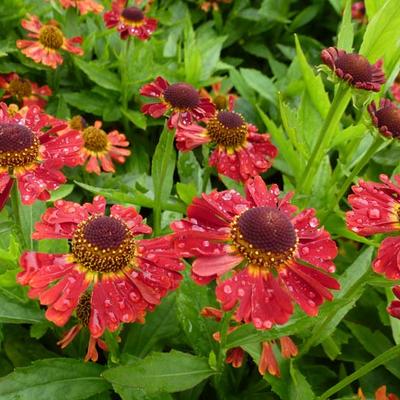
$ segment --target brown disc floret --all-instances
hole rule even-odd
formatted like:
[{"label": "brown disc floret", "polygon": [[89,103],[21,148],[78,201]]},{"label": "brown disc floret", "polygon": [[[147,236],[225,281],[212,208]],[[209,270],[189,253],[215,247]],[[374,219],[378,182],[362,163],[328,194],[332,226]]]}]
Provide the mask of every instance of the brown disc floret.
[{"label": "brown disc floret", "polygon": [[40,29],[39,36],[39,42],[44,46],[51,49],[57,50],[61,48],[63,44],[64,40],[64,37],[61,31],[58,27],[51,25],[45,25]]},{"label": "brown disc floret", "polygon": [[174,108],[182,110],[192,109],[198,106],[200,99],[199,93],[192,85],[185,83],[175,83],[167,87],[164,93],[164,97],[167,102]]},{"label": "brown disc floret", "polygon": [[245,142],[248,130],[247,125],[241,115],[232,111],[219,111],[216,115],[207,122],[207,130],[212,142],[225,147],[232,147],[234,148],[240,146]]},{"label": "brown disc floret", "polygon": [[106,273],[112,272],[114,273],[122,271],[134,261],[136,250],[136,244],[132,233],[123,221],[113,216],[92,216],[79,224],[74,234],[72,241],[72,252],[77,262],[83,266],[87,271]]},{"label": "brown disc floret", "polygon": [[32,131],[28,128],[22,125],[15,123],[0,123],[0,167],[6,167],[10,168],[27,166],[39,158],[39,141]]},{"label": "brown disc floret", "polygon": [[88,150],[96,153],[106,151],[108,146],[108,140],[106,132],[104,130],[97,128],[93,126],[90,126],[83,130],[84,147]]},{"label": "brown disc floret", "polygon": [[142,10],[137,7],[131,6],[133,7],[128,7],[123,10],[122,13],[122,17],[127,20],[131,22],[139,22],[143,21],[144,17],[144,12],[143,14]]},{"label": "brown disc floret", "polygon": [[297,238],[295,230],[289,218],[281,211],[276,208],[268,207],[253,207],[244,212],[233,221],[231,228],[231,237],[240,254],[247,258],[253,265],[269,269],[278,267],[287,261],[292,258],[295,250]]}]

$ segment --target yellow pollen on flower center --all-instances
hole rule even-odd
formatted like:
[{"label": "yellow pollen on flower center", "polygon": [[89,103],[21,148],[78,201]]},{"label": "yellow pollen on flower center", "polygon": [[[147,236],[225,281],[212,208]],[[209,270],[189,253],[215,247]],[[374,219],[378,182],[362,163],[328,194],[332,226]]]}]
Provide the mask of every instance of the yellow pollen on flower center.
[{"label": "yellow pollen on flower center", "polygon": [[254,207],[244,212],[235,218],[231,224],[230,236],[234,246],[240,254],[248,260],[251,265],[268,271],[272,269],[277,269],[293,258],[297,242],[297,236],[293,226],[287,216],[277,209],[269,207]]},{"label": "yellow pollen on flower center", "polygon": [[137,247],[132,233],[126,224],[121,220],[115,217],[101,216],[92,216],[79,224],[74,234],[72,241],[72,253],[76,261],[88,271],[92,272],[107,273],[117,273],[122,271],[129,266],[133,265],[137,251]]},{"label": "yellow pollen on flower center", "polygon": [[207,124],[207,132],[211,139],[211,141],[218,145],[221,145],[227,148],[231,147],[234,148],[240,147],[245,142],[248,132],[247,125],[241,115],[231,111],[219,111],[216,116],[210,119]]},{"label": "yellow pollen on flower center", "polygon": [[0,168],[6,168],[25,167],[31,164],[39,158],[39,140],[30,129],[22,125],[15,123],[0,123]]},{"label": "yellow pollen on flower center", "polygon": [[49,25],[45,25],[40,29],[39,36],[39,42],[44,46],[51,49],[57,50],[62,47],[64,41],[64,37],[60,29],[55,26]]},{"label": "yellow pollen on flower center", "polygon": [[109,143],[106,132],[101,129],[97,128],[93,126],[91,126],[83,130],[84,147],[88,150],[95,152],[101,152],[106,151]]},{"label": "yellow pollen on flower center", "polygon": [[8,88],[9,93],[13,96],[18,97],[16,98],[21,99],[25,97],[29,97],[32,93],[32,87],[29,81],[17,78],[10,81]]}]

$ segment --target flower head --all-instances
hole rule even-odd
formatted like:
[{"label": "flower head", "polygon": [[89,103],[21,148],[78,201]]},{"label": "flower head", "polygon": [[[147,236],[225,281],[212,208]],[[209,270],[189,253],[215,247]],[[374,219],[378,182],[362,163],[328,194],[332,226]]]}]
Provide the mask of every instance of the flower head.
[{"label": "flower head", "polygon": [[[397,395],[390,393],[387,394],[387,389],[385,385],[383,385],[376,390],[375,395],[375,400],[399,400],[399,398]],[[357,395],[360,400],[366,400],[366,397],[365,397],[361,388],[359,388]]]},{"label": "flower head", "polygon": [[362,55],[355,53],[347,53],[346,51],[338,49],[334,47],[330,47],[321,51],[321,59],[339,78],[347,82],[352,86],[358,89],[368,90],[378,92],[385,81],[385,77],[382,68],[382,61],[380,60],[374,64],[370,64],[368,60]]},{"label": "flower head", "polygon": [[52,92],[48,85],[40,86],[35,83],[20,77],[15,73],[11,73],[0,75],[0,88],[6,92],[3,95],[2,99],[14,98],[24,106],[31,106],[36,105],[43,109],[47,103],[46,97],[51,96]]},{"label": "flower head", "polygon": [[392,290],[396,298],[396,300],[393,300],[389,306],[388,309],[388,311],[391,316],[395,318],[400,319],[400,286],[395,286]]},{"label": "flower head", "polygon": [[234,108],[235,102],[238,96],[222,90],[222,86],[221,82],[219,82],[211,85],[212,90],[211,93],[208,93],[207,90],[203,89],[200,90],[200,94],[210,98],[213,103],[214,103],[217,110],[228,110],[226,109],[233,110]]},{"label": "flower head", "polygon": [[113,332],[123,323],[143,321],[146,310],[152,310],[169,291],[177,287],[181,279],[179,271],[184,268],[172,247],[170,236],[153,239],[138,239],[138,235],[150,233],[152,229],[144,224],[141,217],[133,207],[112,206],[109,215],[105,214],[106,205],[104,197],[94,197],[93,203],[80,204],[61,200],[55,202],[54,207],[46,210],[41,219],[36,225],[32,237],[37,240],[46,239],[70,239],[72,251],[68,254],[53,254],[26,252],[21,256],[21,264],[23,271],[19,273],[17,279],[19,283],[31,287],[28,294],[32,298],[39,298],[41,304],[47,306],[46,318],[59,326],[64,326],[75,310],[80,326],[87,326],[93,339],[99,339],[106,329]]},{"label": "flower head", "polygon": [[379,131],[383,135],[387,137],[400,139],[400,108],[395,105],[394,103],[387,99],[381,99],[380,103],[380,107],[378,110],[374,101],[368,106],[368,110],[371,116],[372,121],[374,125]]},{"label": "flower head", "polygon": [[66,39],[63,33],[55,21],[51,21],[45,24],[42,24],[37,16],[32,15],[27,19],[22,21],[22,26],[30,32],[28,36],[36,40],[17,40],[17,46],[22,52],[26,56],[32,59],[37,63],[41,63],[54,69],[63,63],[63,58],[60,52],[61,49],[77,55],[83,55],[83,50],[76,46],[82,43],[82,37],[74,37],[70,39]]},{"label": "flower head", "polygon": [[364,1],[358,1],[354,3],[353,2],[351,9],[352,19],[364,24],[365,23],[367,22],[366,15],[366,10],[365,6]]},{"label": "flower head", "polygon": [[92,0],[60,0],[60,3],[63,8],[67,9],[72,7],[73,8],[77,8],[82,16],[83,15],[90,13],[88,12],[94,12],[92,13],[98,14],[102,12],[104,8],[103,5],[97,3],[96,1]]},{"label": "flower head", "polygon": [[107,134],[102,128],[101,130],[102,125],[101,121],[96,121],[93,126],[85,126],[86,123],[81,116],[77,116],[77,118],[73,119],[69,122],[70,126],[81,127],[80,132],[84,143],[81,152],[85,161],[87,161],[86,168],[87,171],[93,173],[100,174],[101,169],[106,172],[116,172],[112,160],[114,160],[121,164],[125,162],[126,157],[131,154],[130,150],[126,149],[129,145],[125,135],[115,130],[112,131]]},{"label": "flower head", "polygon": [[135,36],[141,40],[148,40],[154,31],[156,30],[158,21],[152,18],[147,18],[142,10],[135,6],[127,7],[127,0],[114,0],[112,3],[112,10],[105,13],[104,16],[104,20],[107,28],[112,28],[116,27],[120,35],[121,39],[126,39],[130,36]]},{"label": "flower head", "polygon": [[155,118],[159,118],[170,111],[170,115],[168,121],[168,125],[170,129],[176,128],[178,124],[185,125],[190,125],[194,121],[199,121],[212,116],[215,111],[215,107],[208,97],[202,97],[196,89],[192,85],[185,83],[179,83],[169,84],[163,77],[157,77],[152,83],[144,85],[140,91],[140,95],[159,99],[160,101],[156,103],[149,103],[142,106],[141,111]]},{"label": "flower head", "polygon": [[246,182],[246,199],[234,190],[213,193],[195,199],[188,210],[188,218],[172,224],[175,235],[176,247],[183,257],[195,257],[192,267],[192,276],[199,283],[220,277],[226,273],[232,272],[232,276],[224,280],[218,280],[216,293],[224,311],[229,310],[238,305],[235,314],[236,320],[253,323],[257,329],[270,329],[274,324],[285,324],[293,313],[293,302],[297,303],[308,315],[317,315],[319,307],[325,299],[332,300],[332,295],[328,289],[338,289],[340,284],[329,274],[336,269],[332,261],[337,253],[336,243],[332,241],[328,232],[318,227],[319,222],[313,209],[307,209],[295,215],[296,208],[289,201],[291,194],[280,200],[278,187],[274,184],[268,189],[260,176]]},{"label": "flower head", "polygon": [[213,116],[205,121],[205,126],[194,124],[186,126],[179,124],[176,133],[176,141],[178,149],[182,151],[187,151],[205,143],[211,143],[215,147],[209,159],[210,165],[215,167],[219,173],[237,181],[245,181],[248,179],[268,170],[272,164],[272,160],[277,156],[278,150],[270,141],[270,136],[267,134],[259,134],[257,128],[253,125],[247,123],[241,115],[231,110],[216,111]]},{"label": "flower head", "polygon": [[[388,177],[382,174],[380,177],[382,183],[366,182],[360,178],[358,184],[352,187],[353,193],[347,198],[353,210],[346,212],[346,221],[348,228],[362,236],[367,236],[379,233],[399,232],[400,228],[400,175],[395,176],[396,183],[392,183]],[[378,254],[373,263],[373,269],[378,273],[383,274],[390,279],[400,279],[400,236],[384,238],[378,251]]]},{"label": "flower head", "polygon": [[203,11],[207,12],[211,9],[216,12],[220,11],[219,10],[219,5],[223,3],[228,4],[232,2],[232,0],[211,0],[207,1],[202,1],[200,7]]},{"label": "flower head", "polygon": [[4,206],[15,179],[21,194],[21,199],[24,204],[31,204],[36,200],[47,200],[50,196],[49,192],[58,188],[67,178],[59,171],[64,165],[75,166],[81,163],[80,150],[83,143],[77,131],[69,131],[62,137],[54,136],[56,131],[65,127],[64,123],[46,115],[36,106],[30,108],[26,107],[10,114],[6,104],[0,102],[0,207]]}]

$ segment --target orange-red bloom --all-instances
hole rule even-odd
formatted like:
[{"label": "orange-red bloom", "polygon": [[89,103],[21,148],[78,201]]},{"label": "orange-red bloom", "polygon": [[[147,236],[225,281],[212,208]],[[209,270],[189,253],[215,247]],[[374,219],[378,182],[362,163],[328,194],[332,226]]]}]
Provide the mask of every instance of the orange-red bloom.
[{"label": "orange-red bloom", "polygon": [[203,89],[200,90],[200,95],[202,95],[210,98],[215,105],[217,110],[227,110],[225,109],[233,110],[234,108],[235,102],[238,96],[230,93],[231,92],[222,91],[222,85],[220,81],[216,83],[211,85],[212,89],[210,93],[207,90]]},{"label": "orange-red bloom", "polygon": [[144,104],[141,108],[142,113],[149,115],[154,118],[159,118],[169,112],[168,127],[171,129],[175,128],[180,124],[184,126],[190,125],[195,121],[199,121],[211,117],[215,112],[215,105],[210,101],[209,96],[201,96],[197,90],[192,85],[181,82],[171,84],[159,75],[152,83],[144,85],[140,90],[140,95],[158,99],[158,102]]},{"label": "orange-red bloom", "polygon": [[400,108],[394,103],[387,99],[381,99],[379,109],[373,100],[368,108],[373,124],[381,134],[387,137],[393,138],[400,139]]},{"label": "orange-red bloom", "polygon": [[[387,389],[385,385],[383,385],[376,390],[375,395],[375,400],[400,400],[398,396],[396,395],[391,393],[387,394]],[[363,393],[362,389],[360,387],[358,391],[358,396],[360,400],[367,400]]]},{"label": "orange-red bloom", "polygon": [[96,121],[93,126],[89,126],[85,127],[80,131],[84,144],[81,151],[84,161],[87,161],[86,170],[91,173],[100,174],[101,169],[106,172],[116,172],[112,160],[114,160],[121,164],[125,162],[126,157],[131,154],[130,150],[126,149],[129,145],[125,135],[115,130],[112,131],[107,134],[102,128],[101,130],[102,125],[101,121]]},{"label": "orange-red bloom", "polygon": [[198,124],[185,125],[179,124],[176,131],[176,142],[177,148],[181,151],[188,151],[206,143],[210,143],[215,147],[210,156],[209,160],[209,164],[215,167],[219,173],[237,181],[244,181],[268,170],[272,165],[272,160],[278,155],[278,149],[271,143],[269,134],[259,134],[257,129],[254,125],[247,123],[241,115],[231,110],[226,110],[216,111],[214,115],[204,121],[205,127]]},{"label": "orange-red bloom", "polygon": [[90,12],[92,12],[96,14],[98,14],[103,11],[104,7],[103,5],[97,3],[96,1],[92,0],[60,0],[60,5],[61,3],[62,7],[67,9],[72,7],[73,8],[77,8],[82,16]]},{"label": "orange-red bloom", "polygon": [[148,40],[157,27],[158,21],[153,18],[147,18],[142,10],[136,6],[127,7],[127,0],[114,0],[112,3],[112,10],[105,13],[104,16],[104,20],[107,28],[112,28],[116,27],[120,35],[121,39],[126,39],[130,36],[135,36],[141,40]]},{"label": "orange-red bloom", "polygon": [[74,37],[70,39],[66,39],[57,22],[52,20],[45,24],[42,23],[37,16],[32,15],[27,19],[22,21],[21,23],[24,28],[29,31],[28,37],[35,39],[36,40],[17,40],[17,46],[22,52],[26,56],[32,59],[37,63],[41,63],[54,69],[63,63],[63,58],[60,53],[60,49],[64,50],[71,53],[79,55],[83,55],[83,51],[79,46],[82,42],[82,37]]},{"label": "orange-red bloom", "polygon": [[252,178],[245,183],[246,199],[233,190],[203,194],[201,198],[196,198],[187,210],[188,218],[172,223],[171,227],[175,234],[176,248],[183,257],[195,257],[192,267],[192,277],[198,283],[203,284],[229,273],[228,279],[218,280],[216,295],[224,311],[230,310],[236,307],[235,317],[237,321],[252,322],[257,329],[269,329],[276,324],[283,324],[288,321],[294,310],[293,303],[297,303],[309,316],[317,316],[320,305],[326,300],[332,300],[333,296],[329,289],[339,289],[340,285],[330,274],[336,269],[333,260],[337,253],[337,247],[327,231],[319,227],[319,222],[313,209],[307,209],[295,215],[297,208],[289,202],[292,194],[279,198],[280,192],[277,185],[267,187],[261,177]]},{"label": "orange-red bloom", "polygon": [[43,109],[47,103],[46,97],[52,95],[52,90],[46,85],[40,86],[35,83],[20,77],[15,73],[6,74],[0,75],[0,88],[5,91],[1,100],[11,98],[15,98],[18,102],[24,106],[31,106],[36,105]]},{"label": "orange-red bloom", "polygon": [[137,321],[143,322],[146,311],[154,309],[169,291],[177,288],[182,277],[180,272],[184,267],[173,249],[171,237],[167,236],[154,239],[137,239],[138,235],[151,233],[151,228],[144,224],[141,217],[134,208],[114,205],[110,208],[110,214],[106,215],[106,203],[104,197],[96,196],[92,203],[80,204],[68,201],[59,200],[54,203],[54,207],[48,208],[36,226],[32,236],[35,240],[50,239],[67,239],[71,241],[71,251],[67,254],[51,254],[28,251],[23,254],[20,261],[23,270],[17,275],[18,283],[31,287],[28,294],[32,298],[39,298],[41,304],[47,306],[46,318],[59,326],[65,326],[75,310],[79,323],[59,342],[63,346],[67,345],[83,326],[88,327],[91,336],[88,353],[86,359],[96,359],[95,344],[103,345],[98,340],[107,328],[111,332],[116,331],[121,324]]},{"label": "orange-red bloom", "polygon": [[345,81],[350,85],[358,89],[368,90],[378,92],[385,81],[385,77],[382,68],[382,60],[378,60],[375,64],[370,64],[368,60],[362,55],[355,53],[348,53],[345,51],[334,47],[330,47],[321,51],[321,59],[340,79]]},{"label": "orange-red bloom", "polygon": [[36,106],[24,108],[20,110],[10,110],[5,103],[0,103],[0,210],[7,200],[14,181],[16,180],[21,197],[21,201],[25,204],[31,204],[36,200],[48,200],[50,196],[49,192],[58,188],[66,179],[60,170],[65,165],[73,167],[81,163],[80,150],[83,143],[81,138],[77,131],[70,130],[60,138],[54,134],[59,130],[65,128],[65,123],[49,116]]},{"label": "orange-red bloom", "polygon": [[228,4],[232,2],[232,0],[210,0],[208,1],[203,1],[200,6],[200,7],[203,11],[207,12],[211,9],[214,11],[219,11],[219,5],[223,3],[226,4]]}]

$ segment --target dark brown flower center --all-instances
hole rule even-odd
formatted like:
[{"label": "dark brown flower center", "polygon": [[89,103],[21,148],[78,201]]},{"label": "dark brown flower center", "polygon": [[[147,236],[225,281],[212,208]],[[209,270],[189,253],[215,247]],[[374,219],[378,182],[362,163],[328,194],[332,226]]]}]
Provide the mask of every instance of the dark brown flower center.
[{"label": "dark brown flower center", "polygon": [[64,37],[60,29],[55,26],[51,25],[45,25],[40,29],[39,36],[39,41],[43,46],[56,50],[62,47],[64,41]]},{"label": "dark brown flower center", "polygon": [[85,143],[84,146],[87,150],[95,152],[99,152],[106,151],[108,146],[108,140],[106,132],[101,129],[97,128],[93,126],[91,126],[83,130],[83,138]]},{"label": "dark brown flower center", "polygon": [[289,218],[282,212],[275,208],[269,207],[254,207],[242,213],[239,217],[235,219],[231,226],[231,237],[239,252],[249,260],[254,265],[269,268],[273,267],[277,268],[293,256],[295,249],[297,238],[295,230]]},{"label": "dark brown flower center", "polygon": [[172,107],[180,109],[192,109],[198,106],[200,99],[199,93],[197,91],[192,85],[184,83],[176,83],[167,87],[164,93],[164,97],[166,101],[172,105]]},{"label": "dark brown flower center", "polygon": [[112,216],[93,216],[79,224],[74,234],[72,241],[72,252],[77,262],[89,271],[105,273],[122,271],[132,263],[134,259],[136,251],[136,245],[132,233],[124,222]]},{"label": "dark brown flower center", "polygon": [[122,17],[129,21],[135,22],[139,22],[143,20],[144,18],[144,13],[137,7],[127,7],[129,8],[125,8],[122,12]]},{"label": "dark brown flower center", "polygon": [[212,141],[218,145],[221,145],[225,147],[237,147],[243,144],[246,138],[248,130],[245,122],[241,115],[231,111],[219,111],[217,115],[210,119],[207,124],[207,131]]},{"label": "dark brown flower center", "polygon": [[69,127],[72,129],[81,131],[87,127],[87,124],[85,120],[82,116],[78,115],[71,118],[71,120],[69,122]]},{"label": "dark brown flower center", "polygon": [[349,74],[353,79],[354,82],[371,82],[372,78],[372,67],[368,60],[363,56],[359,54],[352,53],[348,54],[344,54],[338,57],[336,61],[336,68],[340,68],[345,74]]},{"label": "dark brown flower center", "polygon": [[376,111],[375,114],[377,121],[378,127],[387,126],[388,130],[393,137],[400,137],[400,109],[394,106],[384,107]]},{"label": "dark brown flower center", "polygon": [[0,167],[22,167],[30,164],[38,158],[39,152],[39,141],[31,130],[25,126],[14,123],[0,123]]},{"label": "dark brown flower center", "polygon": [[76,310],[76,315],[80,322],[83,326],[88,326],[90,318],[91,310],[91,296],[92,296],[90,291],[86,291],[80,296],[78,304]]},{"label": "dark brown flower center", "polygon": [[32,87],[29,81],[17,78],[10,81],[8,88],[9,93],[13,96],[18,97],[16,98],[21,99],[25,97],[29,97],[32,93]]}]

